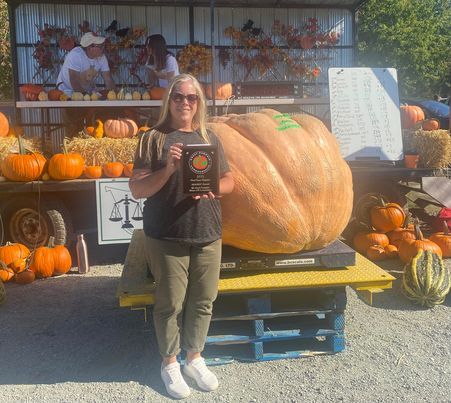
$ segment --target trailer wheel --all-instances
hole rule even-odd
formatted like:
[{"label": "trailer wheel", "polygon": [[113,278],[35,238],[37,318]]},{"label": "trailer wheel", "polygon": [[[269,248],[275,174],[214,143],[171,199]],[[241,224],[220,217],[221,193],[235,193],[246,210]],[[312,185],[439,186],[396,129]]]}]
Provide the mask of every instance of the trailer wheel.
[{"label": "trailer wheel", "polygon": [[69,245],[73,238],[73,228],[70,214],[65,206],[59,199],[43,197],[39,198],[34,196],[22,196],[14,197],[7,201],[0,209],[0,213],[4,223],[6,239],[15,242],[21,243],[30,248],[47,245],[50,236],[55,237],[55,244]]}]

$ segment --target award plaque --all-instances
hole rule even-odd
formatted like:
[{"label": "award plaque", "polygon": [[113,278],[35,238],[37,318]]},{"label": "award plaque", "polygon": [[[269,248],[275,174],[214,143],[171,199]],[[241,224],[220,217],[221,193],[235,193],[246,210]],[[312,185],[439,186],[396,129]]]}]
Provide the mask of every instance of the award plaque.
[{"label": "award plaque", "polygon": [[209,144],[194,144],[183,146],[182,168],[183,178],[183,190],[185,194],[195,195],[204,194],[211,192],[219,194],[219,162],[217,152],[217,146]]}]

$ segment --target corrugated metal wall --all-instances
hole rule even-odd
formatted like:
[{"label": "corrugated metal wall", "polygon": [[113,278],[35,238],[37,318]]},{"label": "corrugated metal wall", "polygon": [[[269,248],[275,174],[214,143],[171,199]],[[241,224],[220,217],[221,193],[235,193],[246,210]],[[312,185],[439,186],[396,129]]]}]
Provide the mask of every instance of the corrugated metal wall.
[{"label": "corrugated metal wall", "polygon": [[[16,30],[17,54],[20,83],[43,81],[39,77],[32,79],[36,72],[36,63],[32,56],[34,43],[39,40],[38,29],[46,23],[60,27],[71,27],[74,34],[78,34],[78,24],[85,20],[89,22],[92,28],[101,32],[115,19],[119,21],[119,27],[146,27],[147,34],[162,33],[170,47],[182,47],[190,42],[189,7],[85,5],[25,4],[18,7],[16,14]],[[301,51],[303,56],[321,59],[316,63],[323,71],[316,85],[305,87],[309,96],[320,96],[327,95],[327,67],[351,66],[353,61],[352,38],[352,13],[343,9],[294,9],[272,8],[220,8],[215,9],[215,46],[232,46],[231,40],[224,35],[224,29],[230,26],[240,29],[248,19],[253,20],[256,27],[260,27],[268,33],[274,21],[278,20],[282,23],[299,28],[310,17],[318,18],[319,27],[332,28],[341,34],[339,46],[347,46],[351,48],[325,49],[314,49]],[[194,7],[193,35],[195,41],[211,45],[210,8]],[[217,60],[215,71],[219,81],[239,81],[243,76],[240,66],[228,66],[224,69]],[[117,83],[134,84],[130,80],[128,69],[122,68],[114,77]],[[28,111],[23,111],[23,121],[40,122],[40,116],[35,112]],[[54,71],[45,73],[49,83],[55,83],[58,72],[58,66]],[[58,110],[51,110],[51,121],[60,121],[60,114]],[[277,70],[283,74],[285,66],[277,66]],[[275,79],[270,77],[254,77],[248,79]],[[198,77],[203,81],[211,81],[210,77]],[[314,113],[318,111],[317,106],[308,111]],[[61,59],[65,56],[62,52]]]}]

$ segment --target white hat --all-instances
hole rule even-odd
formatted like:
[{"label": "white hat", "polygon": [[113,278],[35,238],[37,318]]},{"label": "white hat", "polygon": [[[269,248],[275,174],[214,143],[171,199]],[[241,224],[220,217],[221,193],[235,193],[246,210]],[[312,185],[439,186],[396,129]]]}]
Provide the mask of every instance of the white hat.
[{"label": "white hat", "polygon": [[104,43],[106,38],[98,35],[92,32],[87,32],[81,37],[80,44],[82,47],[86,48],[94,44],[102,44]]}]

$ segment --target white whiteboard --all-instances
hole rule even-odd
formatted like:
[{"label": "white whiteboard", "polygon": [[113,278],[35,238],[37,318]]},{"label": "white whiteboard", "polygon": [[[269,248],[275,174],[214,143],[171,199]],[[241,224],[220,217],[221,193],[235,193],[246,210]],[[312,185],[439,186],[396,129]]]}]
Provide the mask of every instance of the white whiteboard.
[{"label": "white whiteboard", "polygon": [[347,160],[359,160],[372,159],[386,161],[397,161],[403,159],[403,151],[396,69],[390,68],[330,68],[328,72],[332,131],[339,143],[342,156]]},{"label": "white whiteboard", "polygon": [[105,244],[129,243],[131,239],[134,229],[142,229],[143,225],[143,199],[135,200],[132,196],[129,187],[129,178],[118,178],[116,179],[100,179],[96,180],[97,225],[98,231],[98,244]]}]

